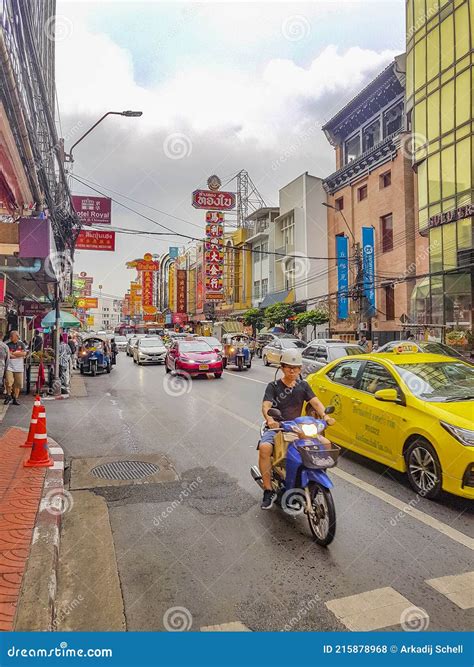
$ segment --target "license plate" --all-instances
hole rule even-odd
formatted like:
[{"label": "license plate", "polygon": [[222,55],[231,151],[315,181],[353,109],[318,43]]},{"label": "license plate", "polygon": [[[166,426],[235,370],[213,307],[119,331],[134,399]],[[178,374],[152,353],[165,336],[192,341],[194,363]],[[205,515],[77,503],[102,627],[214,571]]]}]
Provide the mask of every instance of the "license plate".
[{"label": "license plate", "polygon": [[207,370],[209,369],[209,365],[199,365],[199,370]]}]

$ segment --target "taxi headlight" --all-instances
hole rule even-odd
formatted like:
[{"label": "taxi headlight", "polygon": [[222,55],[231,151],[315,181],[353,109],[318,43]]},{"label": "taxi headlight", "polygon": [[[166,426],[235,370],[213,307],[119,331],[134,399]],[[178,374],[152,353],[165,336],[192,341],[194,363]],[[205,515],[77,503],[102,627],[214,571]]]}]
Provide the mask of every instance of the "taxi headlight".
[{"label": "taxi headlight", "polygon": [[454,426],[448,423],[441,421],[441,425],[454,437],[461,443],[466,446],[474,447],[474,431]]},{"label": "taxi headlight", "polygon": [[310,437],[318,435],[319,430],[316,424],[306,424],[302,426],[302,431],[306,436]]}]

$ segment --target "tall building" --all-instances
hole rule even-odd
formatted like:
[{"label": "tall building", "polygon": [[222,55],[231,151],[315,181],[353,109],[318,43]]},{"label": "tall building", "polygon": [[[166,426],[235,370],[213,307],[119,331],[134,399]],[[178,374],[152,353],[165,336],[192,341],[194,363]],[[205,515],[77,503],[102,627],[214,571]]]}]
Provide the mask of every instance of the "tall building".
[{"label": "tall building", "polygon": [[248,245],[252,252],[252,307],[258,307],[272,289],[270,278],[270,272],[272,264],[272,256],[267,253],[274,251],[270,244],[273,235],[271,230],[279,213],[278,207],[261,207],[248,216],[247,221],[249,232],[249,236],[247,240]]},{"label": "tall building", "polygon": [[472,330],[473,278],[473,184],[474,144],[472,127],[474,100],[473,90],[474,4],[471,0],[408,0],[406,4],[407,26],[407,61],[406,100],[409,123],[414,136],[414,168],[417,174],[418,203],[417,223],[419,231],[429,239],[429,275],[418,280],[417,287],[419,293],[425,297],[424,312],[419,310],[417,316],[421,320],[425,317],[442,331],[456,330]]},{"label": "tall building", "polygon": [[[427,242],[414,226],[414,179],[410,152],[405,148],[410,138],[406,130],[405,99],[405,59],[403,55],[398,57],[331,119],[322,128],[335,150],[337,170],[323,181],[328,195],[327,219],[328,223],[329,293],[335,297],[330,301],[331,331],[352,339],[366,330],[382,344],[398,335],[411,313],[415,276],[427,271]],[[353,288],[362,278],[359,268],[362,263],[365,298],[360,300],[361,291],[354,294]]]}]

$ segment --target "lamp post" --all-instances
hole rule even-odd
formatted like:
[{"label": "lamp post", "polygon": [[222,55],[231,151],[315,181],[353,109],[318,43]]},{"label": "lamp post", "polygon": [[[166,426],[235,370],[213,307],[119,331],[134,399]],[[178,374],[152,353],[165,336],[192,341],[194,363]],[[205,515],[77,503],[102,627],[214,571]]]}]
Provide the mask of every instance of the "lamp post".
[{"label": "lamp post", "polygon": [[95,124],[90,127],[88,131],[83,134],[73,145],[70,150],[69,154],[66,154],[66,162],[74,162],[73,153],[74,148],[87,136],[109,115],[118,115],[128,117],[140,117],[143,112],[139,111],[126,110],[121,112],[113,111],[109,111],[104,114]]},{"label": "lamp post", "polygon": [[[364,288],[363,265],[360,243],[356,241],[354,234],[347,221],[342,211],[331,204],[322,201],[322,205],[335,211],[335,212],[340,214],[352,239],[352,251],[356,266],[356,275],[355,286],[353,292],[353,298],[358,302],[358,330],[360,334],[360,326],[362,322],[362,316],[364,308],[365,297]],[[370,335],[372,329],[371,316],[367,309],[368,331]]]}]

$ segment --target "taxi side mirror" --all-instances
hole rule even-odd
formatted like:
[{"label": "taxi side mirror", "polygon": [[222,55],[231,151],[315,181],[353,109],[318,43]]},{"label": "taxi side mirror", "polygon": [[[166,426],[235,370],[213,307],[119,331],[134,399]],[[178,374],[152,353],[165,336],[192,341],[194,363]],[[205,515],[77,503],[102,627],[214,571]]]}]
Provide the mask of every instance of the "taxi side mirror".
[{"label": "taxi side mirror", "polygon": [[396,389],[382,389],[375,392],[374,396],[377,400],[387,402],[401,403],[400,398]]}]

